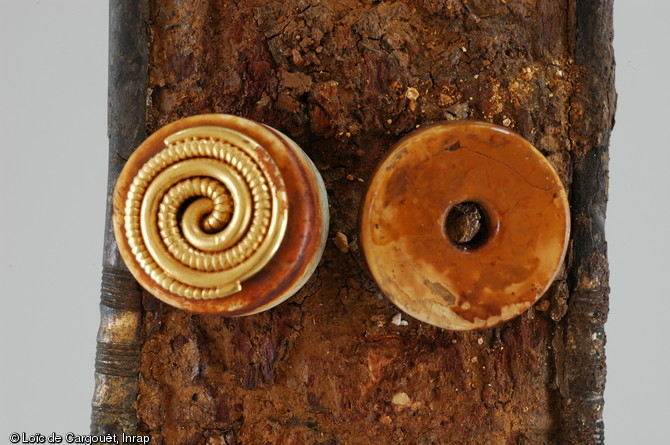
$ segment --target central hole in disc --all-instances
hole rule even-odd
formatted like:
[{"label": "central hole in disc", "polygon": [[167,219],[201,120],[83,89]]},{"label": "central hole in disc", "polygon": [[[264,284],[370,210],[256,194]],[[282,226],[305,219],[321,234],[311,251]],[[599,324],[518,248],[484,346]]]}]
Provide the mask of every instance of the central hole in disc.
[{"label": "central hole in disc", "polygon": [[489,239],[489,233],[487,215],[482,206],[474,202],[467,202],[458,203],[450,210],[446,217],[444,230],[447,236],[454,245],[465,250],[474,249],[484,244]]}]

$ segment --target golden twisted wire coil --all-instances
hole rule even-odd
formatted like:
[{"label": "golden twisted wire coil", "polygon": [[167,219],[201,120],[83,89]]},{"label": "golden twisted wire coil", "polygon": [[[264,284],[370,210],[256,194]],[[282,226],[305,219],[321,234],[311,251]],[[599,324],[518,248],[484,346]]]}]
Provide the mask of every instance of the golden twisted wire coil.
[{"label": "golden twisted wire coil", "polygon": [[212,126],[199,126],[180,131],[165,139],[165,149],[157,153],[142,166],[129,187],[123,213],[123,229],[133,256],[141,268],[155,283],[172,293],[186,298],[199,300],[221,298],[241,290],[241,282],[259,271],[271,258],[281,243],[286,227],[288,207],[284,184],[280,176],[269,171],[277,168],[265,150],[248,137],[230,129]]}]

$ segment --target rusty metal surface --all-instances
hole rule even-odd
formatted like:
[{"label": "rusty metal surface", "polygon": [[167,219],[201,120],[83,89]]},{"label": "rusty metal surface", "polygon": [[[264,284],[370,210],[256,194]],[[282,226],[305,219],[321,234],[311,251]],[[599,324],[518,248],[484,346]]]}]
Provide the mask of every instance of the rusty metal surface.
[{"label": "rusty metal surface", "polygon": [[[120,152],[124,156],[144,138],[146,112],[152,129],[180,117],[205,111],[232,112],[275,126],[303,145],[321,170],[334,203],[333,233],[348,234],[350,241],[326,248],[325,263],[314,281],[291,302],[254,318],[226,320],[188,315],[145,300],[139,404],[143,431],[165,440],[201,440],[218,437],[225,444],[259,437],[344,443],[372,436],[402,440],[420,429],[427,439],[478,437],[488,434],[497,443],[603,443],[602,407],[605,377],[604,330],[608,304],[606,245],[604,239],[608,139],[614,110],[611,1],[504,2],[462,2],[453,0],[439,7],[422,1],[418,13],[403,3],[378,2],[362,5],[356,15],[347,10],[349,3],[310,5],[298,1],[237,8],[218,2],[156,4],[146,25],[152,34],[151,80],[146,80],[145,30],[137,16],[127,56],[142,64],[134,76],[110,78],[110,85],[124,100],[137,99],[126,108],[113,104],[118,119],[110,123],[111,136],[130,141],[134,131],[140,136],[131,144],[113,144],[110,175]],[[387,323],[396,312],[389,303],[376,298],[377,291],[362,271],[356,238],[356,206],[365,186],[350,178],[366,180],[391,143],[420,124],[447,118],[487,120],[512,127],[545,153],[569,191],[573,222],[567,266],[536,308],[503,326],[471,334],[460,334],[432,329],[411,319],[406,326]],[[103,406],[104,420],[94,412],[93,431],[114,426],[133,428],[131,408],[115,418],[111,406]],[[135,396],[136,386],[119,387],[123,411]],[[442,20],[449,21],[437,40],[422,32]],[[355,48],[335,63],[340,43]],[[421,64],[435,68],[430,76],[413,68]],[[418,51],[415,43],[424,39],[431,52]],[[104,255],[118,266],[113,248]],[[276,408],[290,405],[293,417]],[[203,370],[195,381],[188,369]],[[434,53],[445,56],[431,66]],[[313,70],[319,62],[331,70]],[[100,376],[109,370],[100,364]]]}]

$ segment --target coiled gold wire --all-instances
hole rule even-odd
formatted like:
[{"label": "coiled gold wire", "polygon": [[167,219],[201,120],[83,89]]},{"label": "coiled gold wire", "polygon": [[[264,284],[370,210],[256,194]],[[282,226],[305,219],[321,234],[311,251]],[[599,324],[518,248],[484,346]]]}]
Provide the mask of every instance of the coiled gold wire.
[{"label": "coiled gold wire", "polygon": [[175,294],[192,299],[206,299],[221,298],[241,290],[241,282],[261,269],[277,250],[285,232],[287,216],[287,200],[283,182],[278,174],[272,174],[267,170],[278,168],[259,145],[237,132],[219,127],[202,126],[180,131],[165,139],[166,147],[142,166],[129,188],[124,209],[124,231],[133,255],[140,266],[158,285]]}]

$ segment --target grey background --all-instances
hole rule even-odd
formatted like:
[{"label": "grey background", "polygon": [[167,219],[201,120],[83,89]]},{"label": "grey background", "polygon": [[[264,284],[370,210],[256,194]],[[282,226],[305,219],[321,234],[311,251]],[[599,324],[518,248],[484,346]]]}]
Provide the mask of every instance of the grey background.
[{"label": "grey background", "polygon": [[[108,2],[85,0],[0,1],[0,286],[0,443],[6,443],[11,432],[44,433],[88,433],[96,334],[99,320],[98,306],[105,204],[107,140],[106,133]],[[668,141],[670,91],[667,86],[670,2],[619,0],[615,7],[618,103],[617,123],[611,144],[610,191],[607,224],[611,270],[611,311],[607,325],[608,383],[604,410],[607,444],[643,444],[670,443],[664,425],[670,418],[670,362],[665,324],[670,313],[669,254],[670,145]]]}]

